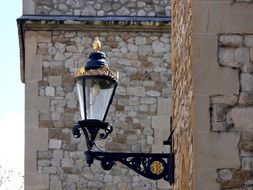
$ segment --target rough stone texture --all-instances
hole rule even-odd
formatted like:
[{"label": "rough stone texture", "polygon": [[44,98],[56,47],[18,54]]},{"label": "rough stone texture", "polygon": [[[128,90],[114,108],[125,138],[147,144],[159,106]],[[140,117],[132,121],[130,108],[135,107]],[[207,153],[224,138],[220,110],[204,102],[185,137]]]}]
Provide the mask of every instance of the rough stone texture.
[{"label": "rough stone texture", "polygon": [[109,16],[113,15],[122,16],[170,16],[170,0],[127,0],[129,1],[121,0],[89,0],[85,1],[81,0],[47,0],[49,1],[41,0],[35,0],[35,14],[40,15],[65,15],[88,16]]},{"label": "rough stone texture", "polygon": [[253,3],[253,1],[251,0],[237,0],[234,2],[239,3],[243,3],[241,4],[245,3],[250,4],[248,3]]},{"label": "rough stone texture", "polygon": [[169,52],[170,34],[166,33],[148,32],[74,32],[52,31],[52,41],[47,43],[39,43],[36,51],[42,58],[42,79],[39,83],[38,90],[39,97],[48,97],[50,105],[48,112],[44,111],[39,113],[39,119],[40,127],[48,128],[49,147],[49,151],[38,151],[37,163],[38,167],[38,174],[48,174],[50,178],[50,189],[61,189],[65,190],[74,189],[111,189],[111,187],[118,189],[164,189],[169,187],[146,179],[131,171],[125,167],[119,164],[109,172],[105,172],[97,161],[90,169],[85,162],[84,152],[86,148],[84,142],[84,138],[76,139],[72,136],[71,127],[80,119],[79,108],[74,80],[74,72],[88,60],[88,56],[92,51],[91,45],[94,38],[98,36],[102,43],[102,48],[108,56],[107,61],[113,69],[120,71],[120,80],[116,95],[109,112],[108,119],[113,125],[114,131],[106,141],[102,141],[98,140],[98,146],[103,149],[110,151],[150,152],[153,146],[154,140],[154,132],[152,126],[152,118],[158,115],[157,104],[161,98],[168,100],[170,93],[163,93],[166,91],[171,92],[171,82]]},{"label": "rough stone texture", "polygon": [[[217,172],[218,173],[217,180],[220,183],[221,189],[253,189],[252,177],[253,179],[252,170],[253,148],[252,144],[253,140],[252,124],[253,112],[252,108],[253,100],[252,98],[253,90],[252,60],[250,58],[250,50],[253,46],[253,35],[235,34],[219,35],[219,63],[225,66],[232,67],[237,66],[239,70],[240,89],[239,93],[229,97],[227,96],[213,96],[210,100],[210,114],[212,131],[221,132],[240,132],[240,138],[238,146],[239,150],[239,155],[241,162],[241,169],[235,168],[231,169],[225,168],[219,168]],[[229,50],[231,59],[224,59],[228,55],[225,55]],[[234,61],[237,64],[230,64]]]},{"label": "rough stone texture", "polygon": [[[31,161],[32,170],[26,166],[26,171],[29,175],[26,179],[25,189],[29,190],[40,189],[60,190],[111,189],[127,190],[134,189],[144,190],[168,189],[168,184],[165,185],[142,177],[120,164],[116,166],[110,171],[104,171],[101,167],[99,162],[95,162],[91,168],[85,162],[84,152],[86,148],[84,138],[76,139],[72,136],[71,128],[80,118],[79,108],[74,80],[74,72],[87,61],[89,55],[92,51],[91,44],[97,35],[103,43],[103,50],[109,56],[107,60],[115,70],[120,70],[120,81],[115,98],[108,114],[108,121],[114,125],[114,131],[106,141],[97,140],[97,145],[102,149],[111,151],[148,152],[157,151],[153,144],[155,140],[155,132],[152,126],[152,118],[158,115],[158,99],[168,99],[171,95],[170,46],[170,34],[164,32],[166,27],[160,26],[160,22],[146,22],[134,24],[124,21],[120,22],[116,21],[112,23],[96,21],[90,23],[90,21],[80,22],[66,20],[62,22],[54,22],[48,21],[26,21],[33,28],[39,26],[36,30],[42,29],[49,34],[47,41],[39,40],[30,47],[29,40],[25,51],[29,56],[24,57],[23,70],[31,75],[32,82],[36,77],[36,85],[32,86],[33,95],[45,101],[44,109],[32,109],[36,120],[29,125],[37,127],[41,131],[45,131],[49,133],[39,133],[43,139],[47,143],[45,147],[34,141],[34,136],[26,136],[26,143],[29,142],[29,146],[26,151],[32,147],[36,147],[34,154],[26,154],[26,164]],[[111,1],[95,0],[82,1],[78,0],[24,0],[24,15],[35,15],[52,16],[56,15],[69,16],[170,16],[170,6],[168,0],[115,0]],[[30,59],[29,63],[37,63],[32,65],[38,70],[29,70],[25,66]],[[32,104],[26,100],[28,109],[30,103],[34,108],[38,107],[36,99],[32,99]],[[26,37],[22,40],[27,40],[27,29],[22,31]],[[23,77],[23,81],[29,82],[30,78]],[[29,180],[32,185],[27,186]],[[41,59],[36,60],[37,56]]]},{"label": "rough stone texture", "polygon": [[[185,67],[187,62],[174,61],[178,56],[174,50],[176,45],[181,44],[184,40],[184,45],[181,49],[186,47],[187,40],[178,38],[176,34],[183,36],[188,35],[192,41],[193,46],[188,48],[192,50],[193,85],[193,102],[192,111],[180,109],[186,107],[185,99],[191,102],[187,96],[174,103],[173,117],[176,108],[181,111],[174,115],[182,115],[180,122],[174,120],[173,126],[179,128],[182,135],[177,136],[177,130],[175,134],[176,167],[181,165],[182,170],[176,168],[176,180],[175,189],[190,189],[235,190],[252,189],[252,155],[251,151],[252,139],[251,125],[249,124],[251,120],[252,95],[251,90],[252,60],[252,50],[251,45],[252,25],[244,22],[253,16],[252,11],[252,5],[245,4],[253,1],[226,0],[222,1],[211,0],[195,1],[172,1],[172,14],[173,22],[179,25],[172,24],[172,67],[174,72],[174,62],[176,68]],[[178,85],[180,90],[187,94],[187,91],[183,91],[187,82],[188,73],[179,74],[175,71],[173,76],[180,78],[182,82],[179,86],[173,77],[173,84]],[[193,161],[193,175],[188,175],[186,180],[182,179],[181,175],[187,174],[191,168],[191,158]],[[189,122],[194,122],[194,132],[189,135]],[[192,146],[185,146],[181,149],[180,145],[185,143],[186,140],[189,144],[193,143],[193,149],[194,153],[192,156]],[[185,49],[180,57],[186,60],[189,56]],[[180,165],[180,155],[184,155],[183,151],[187,155],[183,160],[182,164]],[[176,93],[176,97],[173,96],[173,102],[178,100],[180,95]],[[173,86],[173,92],[177,93],[178,89]],[[187,15],[192,9],[192,15]],[[192,18],[193,22],[185,20]],[[193,187],[188,187],[193,181]],[[189,24],[193,29],[189,29]],[[193,112],[192,116],[188,112]]]},{"label": "rough stone texture", "polygon": [[173,120],[173,127],[175,130],[174,134],[175,152],[175,183],[172,189],[179,190],[193,190],[193,154],[192,149],[193,143],[192,114],[191,116],[193,88],[192,83],[192,39],[192,14],[191,1],[179,0],[173,0],[172,3],[172,19],[172,48],[171,46],[173,57],[172,61],[173,81],[173,91],[174,91],[172,99],[173,101],[173,110],[172,114]]},{"label": "rough stone texture", "polygon": [[[37,155],[39,159],[50,159],[51,155],[48,151],[48,128],[39,128],[39,112],[48,112],[49,108],[49,97],[40,97],[38,93],[38,81],[40,81],[42,77],[42,71],[41,73],[42,63],[42,57],[36,53],[39,42],[44,42],[46,43],[50,41],[50,32],[41,31],[37,32],[32,31],[28,31],[25,35],[26,40],[24,44],[26,50],[25,54],[26,58],[26,69],[24,73],[26,79],[25,92],[26,92],[25,97],[25,137],[26,137],[25,144],[25,166],[24,177],[25,179],[24,184],[27,190],[34,189],[48,189],[49,183],[49,175],[47,174],[39,173],[37,170]],[[41,150],[41,154],[36,151]]]}]

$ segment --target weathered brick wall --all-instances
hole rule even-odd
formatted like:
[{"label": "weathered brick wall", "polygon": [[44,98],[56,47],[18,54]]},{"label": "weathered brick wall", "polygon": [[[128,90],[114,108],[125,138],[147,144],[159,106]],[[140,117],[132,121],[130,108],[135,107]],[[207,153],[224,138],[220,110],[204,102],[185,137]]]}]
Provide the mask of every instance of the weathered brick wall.
[{"label": "weathered brick wall", "polygon": [[120,79],[115,98],[111,107],[107,120],[112,122],[114,128],[113,132],[107,140],[98,141],[98,146],[103,149],[117,151],[150,152],[153,144],[153,138],[152,117],[157,115],[158,98],[170,98],[171,86],[170,62],[169,57],[170,33],[145,32],[76,32],[54,31],[51,35],[51,42],[43,42],[37,44],[37,54],[42,56],[42,79],[39,83],[38,93],[40,97],[49,97],[49,111],[39,112],[39,128],[48,128],[48,136],[49,140],[48,151],[37,151],[37,172],[39,175],[48,174],[50,179],[50,189],[108,189],[158,189],[155,181],[145,179],[118,163],[109,173],[102,170],[100,165],[97,161],[90,169],[85,162],[84,151],[87,149],[83,138],[79,139],[74,139],[71,133],[71,128],[80,118],[76,90],[73,77],[76,67],[80,67],[87,62],[88,56],[92,52],[91,43],[97,35],[103,44],[102,48],[108,56],[107,60],[112,68],[120,72]]},{"label": "weathered brick wall", "polygon": [[108,15],[109,16],[113,15],[122,16],[170,16],[170,8],[168,0],[137,0],[139,1],[133,0],[86,0],[46,0],[48,1],[42,0],[35,0],[35,14],[44,15],[72,15],[81,16],[79,15],[86,16],[104,16]]},{"label": "weathered brick wall", "polygon": [[174,190],[190,190],[194,188],[192,186],[193,178],[192,174],[193,170],[193,154],[192,150],[193,144],[192,114],[191,116],[193,87],[192,84],[192,14],[191,1],[180,0],[172,1],[172,56],[173,84],[173,111],[172,115],[173,119],[173,128],[175,129],[174,138],[175,163],[176,167],[175,172],[175,179]]},{"label": "weathered brick wall", "polygon": [[252,127],[253,119],[253,111],[252,107],[253,103],[253,77],[252,73],[253,69],[253,35],[247,34],[221,34],[218,39],[219,41],[219,64],[222,66],[238,69],[239,75],[239,82],[240,86],[239,94],[235,94],[232,96],[228,97],[221,94],[216,96],[211,97],[210,105],[211,109],[210,115],[211,121],[212,131],[227,133],[240,133],[240,138],[238,146],[239,150],[239,155],[241,163],[241,168],[220,168],[216,171],[218,172],[217,180],[221,185],[221,189],[252,189],[253,185],[252,180],[253,177],[252,172],[253,146],[252,142],[253,136],[253,131]]}]

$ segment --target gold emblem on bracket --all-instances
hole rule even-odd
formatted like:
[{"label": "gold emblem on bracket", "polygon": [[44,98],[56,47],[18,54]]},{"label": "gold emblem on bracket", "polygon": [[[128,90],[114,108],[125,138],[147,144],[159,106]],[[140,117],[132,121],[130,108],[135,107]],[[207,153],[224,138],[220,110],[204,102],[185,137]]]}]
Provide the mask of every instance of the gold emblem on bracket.
[{"label": "gold emblem on bracket", "polygon": [[153,161],[150,166],[150,169],[152,173],[157,175],[161,174],[164,168],[163,167],[162,163],[159,161]]}]

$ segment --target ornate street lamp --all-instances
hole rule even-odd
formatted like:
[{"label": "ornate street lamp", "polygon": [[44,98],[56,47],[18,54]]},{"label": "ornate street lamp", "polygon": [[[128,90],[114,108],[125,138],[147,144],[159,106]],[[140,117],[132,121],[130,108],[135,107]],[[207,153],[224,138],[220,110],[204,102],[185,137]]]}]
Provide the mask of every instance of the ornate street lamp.
[{"label": "ornate street lamp", "polygon": [[74,137],[79,138],[82,130],[85,137],[87,146],[87,150],[85,153],[86,157],[86,161],[89,166],[94,163],[94,159],[101,161],[101,165],[104,170],[110,170],[117,161],[122,163],[144,177],[155,180],[164,179],[171,184],[174,182],[174,154],[172,151],[172,138],[173,130],[171,133],[167,141],[164,141],[164,145],[170,145],[170,153],[136,153],[112,152],[94,151],[93,148],[98,132],[101,139],[106,139],[108,135],[112,132],[113,128],[111,124],[105,121],[108,111],[113,99],[118,82],[118,72],[110,70],[106,61],[105,60],[106,56],[105,53],[101,52],[101,45],[97,37],[93,44],[94,52],[90,53],[89,60],[85,67],[81,67],[80,71],[76,73],[75,82],[76,82],[80,108],[81,118],[82,120],[75,125],[72,130]]}]

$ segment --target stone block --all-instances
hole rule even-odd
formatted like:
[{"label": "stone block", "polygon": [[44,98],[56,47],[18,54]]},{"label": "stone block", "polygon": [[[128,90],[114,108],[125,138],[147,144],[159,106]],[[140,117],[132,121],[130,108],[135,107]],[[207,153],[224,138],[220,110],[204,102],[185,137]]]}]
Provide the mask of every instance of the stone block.
[{"label": "stone block", "polygon": [[141,45],[145,45],[146,43],[146,37],[136,37],[135,39],[135,43],[137,46]]},{"label": "stone block", "polygon": [[51,161],[51,165],[55,167],[59,167],[60,165],[60,159],[52,159]]},{"label": "stone block", "polygon": [[118,61],[118,63],[123,65],[130,66],[131,66],[129,59],[120,58]]},{"label": "stone block", "polygon": [[85,155],[83,151],[73,151],[75,152],[70,152],[70,158],[75,159],[75,160],[78,159],[84,160],[85,159]]},{"label": "stone block", "polygon": [[[242,66],[240,68],[242,72],[247,73],[252,73],[253,69],[253,64],[252,66],[251,62],[247,61],[249,62],[246,62],[240,65]],[[250,61],[252,61],[252,58],[250,57]],[[249,55],[251,56],[253,55]]]},{"label": "stone block", "polygon": [[75,64],[73,58],[70,58],[66,60],[65,65],[66,68],[71,68],[75,67]]},{"label": "stone block", "polygon": [[96,181],[98,182],[94,182],[90,181],[89,183],[88,181],[87,187],[90,189],[99,189],[105,186],[104,185],[102,182],[100,182]]},{"label": "stone block", "polygon": [[219,43],[220,41],[221,45],[225,46],[236,47],[241,46],[243,43],[243,37],[240,35],[221,35],[219,38]]},{"label": "stone block", "polygon": [[157,101],[156,98],[150,97],[142,97],[140,103],[143,104],[156,104]]},{"label": "stone block", "polygon": [[55,86],[56,87],[61,86],[62,79],[61,76],[50,76],[49,75],[48,80],[50,86]]},{"label": "stone block", "polygon": [[253,92],[253,76],[250,74],[246,73],[242,73],[240,77],[241,77],[241,85],[242,91],[247,92]]},{"label": "stone block", "polygon": [[[26,65],[25,73],[25,77],[26,81],[38,81],[42,79],[42,57],[39,55],[33,54],[34,48],[36,51],[36,44],[35,47],[32,45],[34,42],[33,43],[28,40],[28,41],[25,42],[26,54],[25,52],[26,61],[25,65]],[[33,48],[33,50],[30,49]],[[29,44],[30,42],[31,44]]]},{"label": "stone block", "polygon": [[31,0],[23,0],[23,15],[34,15],[35,13],[35,2]]},{"label": "stone block", "polygon": [[59,52],[60,53],[64,53],[65,51],[66,44],[57,42],[56,41],[55,46],[58,50]]},{"label": "stone block", "polygon": [[158,180],[157,183],[157,187],[162,190],[168,190],[172,189],[172,185],[171,187],[170,184],[167,182],[169,181],[162,180]]},{"label": "stone block", "polygon": [[195,152],[195,158],[194,162],[196,168],[212,168],[216,170],[218,168],[239,168],[240,166],[240,160],[238,154],[239,156],[238,144],[240,136],[239,134],[227,133],[220,133],[202,132],[204,133],[198,132],[200,133],[196,133],[194,142],[195,146],[194,148]]},{"label": "stone block", "polygon": [[45,166],[50,166],[50,164],[51,164],[49,160],[43,159],[39,159],[37,162],[38,166],[47,167]]},{"label": "stone block", "polygon": [[106,174],[103,179],[103,181],[107,183],[111,183],[113,178],[112,175],[110,175]]},{"label": "stone block", "polygon": [[147,91],[146,94],[149,96],[153,97],[157,97],[161,96],[161,92],[157,91],[149,90],[151,91]]},{"label": "stone block", "polygon": [[112,8],[112,6],[110,2],[106,2],[104,3],[103,4],[103,10],[106,11],[106,12],[111,10]]},{"label": "stone block", "polygon": [[139,96],[145,96],[145,88],[143,87],[128,87],[127,89],[127,93],[128,95]]},{"label": "stone block", "polygon": [[218,45],[217,35],[208,33],[204,34],[203,33],[201,34],[194,34],[193,37],[193,47],[196,52],[199,52],[193,54],[193,61],[197,61],[204,62],[202,61],[209,62],[215,62],[217,61]]},{"label": "stone block", "polygon": [[212,118],[211,118],[213,122],[225,122],[226,118],[226,105],[224,104],[213,104],[212,107]]},{"label": "stone block", "polygon": [[247,48],[240,47],[236,49],[235,52],[235,60],[241,64],[246,63],[250,62],[249,61],[249,49]]},{"label": "stone block", "polygon": [[242,157],[241,159],[242,165],[241,169],[242,167],[242,171],[243,170],[251,171],[252,167],[252,158],[250,157]]},{"label": "stone block", "polygon": [[[48,97],[30,96],[33,92],[32,93],[30,89],[28,89],[28,88],[32,87],[36,87],[34,85],[26,85],[27,88],[26,88],[26,92],[30,92],[31,93],[30,95],[26,94],[25,101],[27,101],[26,110],[38,112],[42,112],[47,113],[49,110],[49,99]],[[27,86],[31,86],[29,87]]]},{"label": "stone block", "polygon": [[238,52],[237,54],[237,58],[235,61],[234,56],[235,52],[233,48],[220,48],[219,51],[219,62],[222,66],[223,65],[235,68],[239,67],[239,63],[238,58],[239,60]]},{"label": "stone block", "polygon": [[239,104],[241,105],[248,106],[246,105],[251,105],[253,102],[253,92],[242,92],[240,93]]},{"label": "stone block", "polygon": [[128,50],[131,52],[137,52],[138,48],[136,45],[132,44],[128,44]]},{"label": "stone block", "polygon": [[195,179],[194,177],[195,190],[202,190],[208,188],[206,187],[211,187],[212,189],[213,190],[220,190],[220,184],[216,181],[217,175],[216,170],[218,169],[214,168],[197,168],[193,171],[195,171]]},{"label": "stone block", "polygon": [[236,95],[226,95],[228,96],[221,95],[217,95],[215,96],[211,96],[211,100],[212,104],[223,104],[231,106],[235,105],[237,102],[238,96]]},{"label": "stone block", "polygon": [[77,101],[75,100],[68,100],[67,103],[67,107],[70,108],[76,108],[77,104]]},{"label": "stone block", "polygon": [[51,159],[52,157],[52,153],[48,151],[38,151],[37,154],[37,158],[40,159]]},{"label": "stone block", "polygon": [[57,172],[57,167],[49,166],[51,167],[43,167],[42,169],[42,173],[45,174],[56,174]]},{"label": "stone block", "polygon": [[54,60],[57,61],[65,61],[66,59],[66,58],[63,53],[62,53],[58,51],[54,57]]},{"label": "stone block", "polygon": [[[236,0],[237,3],[251,3],[253,1],[249,0]],[[247,188],[247,190],[248,190],[248,189]]]},{"label": "stone block", "polygon": [[253,47],[253,35],[245,35],[244,40],[246,46],[249,47]]},{"label": "stone block", "polygon": [[53,153],[53,158],[56,159],[62,159],[63,157],[63,151],[61,150],[54,150]]},{"label": "stone block", "polygon": [[33,112],[26,112],[26,118],[25,127],[26,125],[25,135],[26,139],[25,144],[26,155],[30,155],[26,157],[27,162],[26,163],[26,171],[32,171],[30,172],[36,171],[36,152],[39,150],[43,151],[48,149],[48,139],[47,141],[48,134],[48,130],[43,128],[44,129],[39,129],[38,126],[38,117],[35,117],[39,115],[38,114]]},{"label": "stone block", "polygon": [[49,87],[46,87],[45,91],[46,90],[45,92],[46,96],[55,96],[55,88],[51,86],[47,86]]},{"label": "stone block", "polygon": [[24,183],[25,187],[26,190],[32,190],[37,189],[35,190],[44,189],[48,189],[49,187],[49,179],[48,175],[38,175],[37,172],[26,172],[25,175],[25,179]]},{"label": "stone block", "polygon": [[62,159],[62,165],[61,163],[62,167],[67,167],[72,168],[74,164],[73,159],[64,159],[66,158]]},{"label": "stone block", "polygon": [[235,129],[237,131],[253,131],[252,122],[253,124],[253,108],[249,107],[244,108],[238,107],[234,107],[230,112],[231,119],[233,120]]},{"label": "stone block", "polygon": [[137,3],[137,7],[141,8],[146,6],[146,3],[141,1],[138,1]]},{"label": "stone block", "polygon": [[[233,69],[228,67],[220,67],[217,62],[195,62],[194,66],[193,67],[193,80],[194,84],[193,86],[194,90],[194,94],[202,95],[207,96],[215,94],[231,95],[232,94],[239,94],[239,79],[238,81],[239,75],[238,70]],[[201,70],[203,72],[198,72]]]},{"label": "stone block", "polygon": [[152,54],[152,47],[149,45],[141,45],[140,47],[139,45],[138,51],[138,55],[142,56],[146,56]]},{"label": "stone block", "polygon": [[218,122],[212,121],[211,127],[211,131],[214,132],[227,132],[228,128],[227,124],[225,123],[227,122]]},{"label": "stone block", "polygon": [[51,179],[50,182],[50,190],[62,190],[62,184],[60,180],[56,179]]},{"label": "stone block", "polygon": [[104,16],[105,14],[106,13],[102,10],[101,10],[97,12],[97,15],[100,16]]},{"label": "stone block", "polygon": [[210,103],[209,98],[210,97],[206,96],[195,95],[193,99],[193,111],[197,117],[195,117],[195,122],[194,120],[195,126],[196,131],[201,132],[206,132],[210,131],[210,115],[209,111]]},{"label": "stone block", "polygon": [[125,67],[123,68],[123,72],[124,72],[130,75],[136,74],[138,72],[137,68],[133,67]]},{"label": "stone block", "polygon": [[61,140],[53,139],[49,139],[49,149],[60,149],[61,147],[62,141]]},{"label": "stone block", "polygon": [[253,25],[250,21],[253,19],[252,8],[251,6],[244,6],[240,4],[235,4],[231,7],[231,2],[225,1],[218,3],[214,2],[200,1],[193,1],[193,21],[194,19],[193,26],[194,33],[216,33],[214,34],[221,33],[251,33],[252,31]]},{"label": "stone block", "polygon": [[229,169],[221,169],[223,170],[219,170],[218,177],[219,180],[224,181],[228,181],[232,179],[233,175],[231,170]]},{"label": "stone block", "polygon": [[167,99],[168,98],[158,98],[158,108],[157,115],[165,115],[169,118],[171,114],[171,98]]},{"label": "stone block", "polygon": [[162,116],[153,116],[152,119],[152,128],[154,128],[154,144],[157,144],[162,146],[164,140],[167,140],[169,136],[170,132],[170,117],[166,115]]},{"label": "stone block", "polygon": [[154,41],[152,44],[152,48],[153,52],[158,54],[160,53],[164,53],[168,50],[165,48],[165,44],[159,41]]},{"label": "stone block", "polygon": [[129,9],[128,9],[124,7],[121,8],[117,11],[116,12],[117,15],[126,16],[130,14],[130,13]]}]

